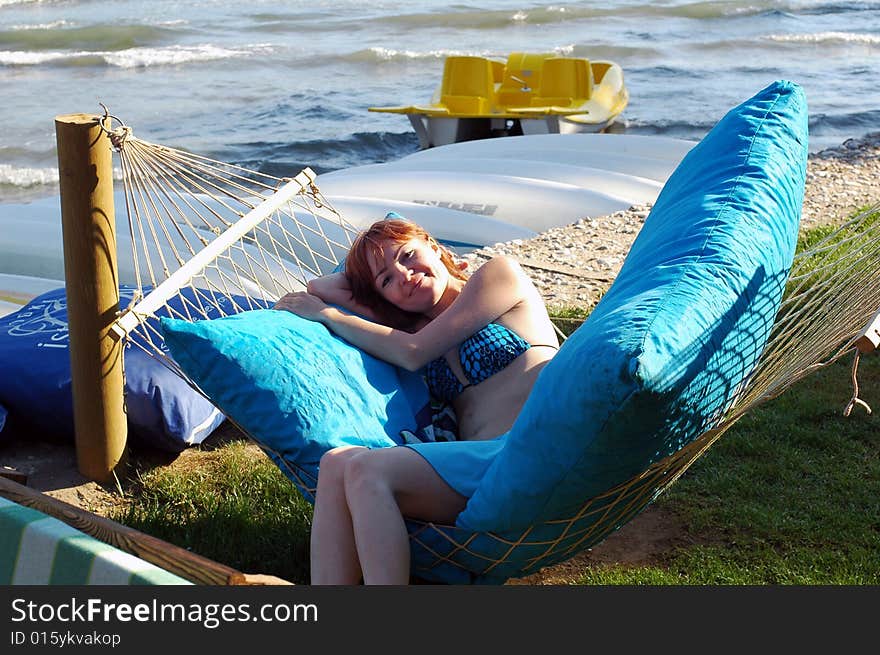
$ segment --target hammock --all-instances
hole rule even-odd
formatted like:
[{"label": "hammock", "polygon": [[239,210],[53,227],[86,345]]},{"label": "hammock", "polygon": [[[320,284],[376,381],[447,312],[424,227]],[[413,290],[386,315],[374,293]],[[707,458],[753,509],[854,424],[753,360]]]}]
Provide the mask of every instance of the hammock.
[{"label": "hammock", "polygon": [[[854,346],[880,304],[880,238],[877,206],[856,216],[804,253],[771,282],[779,287],[781,302],[765,302],[766,332],[755,337],[753,358],[713,410],[697,422],[656,451],[648,465],[597,492],[590,491],[562,510],[549,509],[522,523],[499,520],[496,525],[480,525],[471,512],[471,524],[441,525],[408,519],[415,575],[428,581],[496,583],[538,571],[597,544],[649,505],[750,408],[778,395],[811,372],[857,350]],[[122,161],[126,205],[135,261],[140,261],[144,297],[121,311],[114,328],[121,336],[140,335],[131,347],[143,347],[187,379],[179,362],[169,356],[156,315],[196,322],[267,307],[284,292],[302,289],[310,278],[336,269],[360,227],[348,223],[321,194],[309,168],[292,179],[278,178],[137,139],[127,127],[113,131],[113,140]],[[232,414],[228,418],[260,445],[307,497],[315,492],[316,470],[261,441]],[[802,193],[807,151],[802,143],[802,168],[793,178],[794,197]],[[676,183],[686,185],[690,182],[683,173]],[[632,258],[644,257],[645,246]],[[665,188],[652,214],[661,206]]]}]

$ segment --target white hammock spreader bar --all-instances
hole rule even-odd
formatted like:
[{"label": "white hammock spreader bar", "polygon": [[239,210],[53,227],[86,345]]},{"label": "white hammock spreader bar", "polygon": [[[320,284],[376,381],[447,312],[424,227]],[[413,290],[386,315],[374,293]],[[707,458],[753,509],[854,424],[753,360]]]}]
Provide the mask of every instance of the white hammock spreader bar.
[{"label": "white hammock spreader bar", "polygon": [[154,289],[142,300],[122,313],[110,328],[116,338],[122,339],[150,317],[193,278],[214,262],[217,257],[235,244],[252,229],[265,220],[293,197],[312,187],[316,178],[315,173],[309,168],[305,168],[294,178],[285,184],[189,259]]}]

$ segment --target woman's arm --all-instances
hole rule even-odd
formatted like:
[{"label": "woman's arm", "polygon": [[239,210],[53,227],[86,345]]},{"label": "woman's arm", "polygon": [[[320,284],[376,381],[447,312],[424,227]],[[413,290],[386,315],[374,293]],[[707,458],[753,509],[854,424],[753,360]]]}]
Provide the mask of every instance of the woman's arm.
[{"label": "woman's arm", "polygon": [[304,317],[321,322],[341,337],[372,355],[409,370],[417,370],[433,359],[437,358],[478,330],[507,312],[524,299],[530,281],[515,261],[506,257],[496,257],[485,264],[471,276],[457,299],[442,313],[417,332],[411,333],[394,329],[350,315],[328,306],[316,297],[308,294],[291,294],[280,301],[276,308],[286,309]]},{"label": "woman's arm", "polygon": [[379,321],[378,315],[369,307],[358,302],[354,299],[349,281],[344,272],[337,272],[312,279],[308,282],[307,289],[308,293],[319,298],[328,305],[337,305],[350,312],[357,314],[375,322]]}]

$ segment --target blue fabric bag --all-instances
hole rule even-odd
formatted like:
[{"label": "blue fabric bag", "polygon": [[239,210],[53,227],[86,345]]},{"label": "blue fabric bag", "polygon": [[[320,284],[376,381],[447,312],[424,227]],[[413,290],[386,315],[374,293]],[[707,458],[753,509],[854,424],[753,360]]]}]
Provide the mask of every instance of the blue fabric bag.
[{"label": "blue fabric bag", "polygon": [[[38,434],[50,438],[73,441],[74,428],[66,300],[64,287],[37,296],[21,309],[0,319],[0,400],[8,411],[8,434]],[[136,345],[129,344],[124,351],[125,404],[130,436],[135,443],[176,453],[202,441],[226,418],[212,404],[160,361],[149,355]],[[134,294],[134,288],[123,286],[120,290],[120,307],[129,304]],[[176,309],[181,310],[183,301],[177,300]],[[189,289],[186,293],[192,301],[193,292]]]}]

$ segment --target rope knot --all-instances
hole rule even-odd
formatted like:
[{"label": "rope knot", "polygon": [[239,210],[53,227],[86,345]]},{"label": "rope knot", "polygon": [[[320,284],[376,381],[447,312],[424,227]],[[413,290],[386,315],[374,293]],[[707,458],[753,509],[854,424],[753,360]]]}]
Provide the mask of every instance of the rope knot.
[{"label": "rope knot", "polygon": [[309,192],[312,197],[315,204],[315,207],[319,209],[324,207],[324,204],[320,198],[321,194],[320,190],[313,181],[309,186]]},{"label": "rope knot", "polygon": [[[99,103],[104,110],[104,114],[102,118],[99,122],[101,128],[108,136],[112,146],[116,152],[121,152],[127,138],[132,135],[132,128],[126,125],[117,117],[110,114],[108,109],[103,103]],[[120,125],[116,129],[112,129],[112,120],[116,120]]]},{"label": "rope knot", "polygon": [[108,135],[112,145],[118,153],[122,150],[125,140],[132,134],[132,130],[129,126],[121,125],[121,126],[112,131],[108,131]]}]

